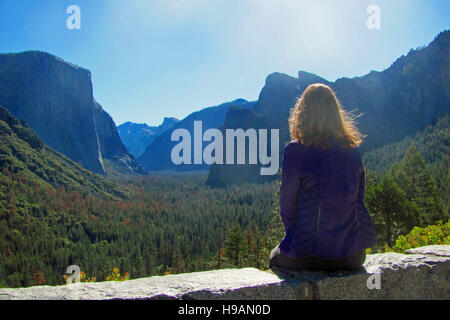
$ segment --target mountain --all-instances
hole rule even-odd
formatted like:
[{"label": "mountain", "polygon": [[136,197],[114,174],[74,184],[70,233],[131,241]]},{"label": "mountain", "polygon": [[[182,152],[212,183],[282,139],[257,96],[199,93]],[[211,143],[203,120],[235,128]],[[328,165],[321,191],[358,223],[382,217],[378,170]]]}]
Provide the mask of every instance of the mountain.
[{"label": "mountain", "polygon": [[[253,107],[254,102],[248,102],[242,98],[213,107],[209,107],[193,113],[188,116],[171,128],[160,135],[150,144],[142,155],[137,160],[141,163],[145,170],[150,171],[177,170],[184,171],[207,170],[209,166],[205,164],[200,165],[188,164],[176,165],[172,162],[171,154],[173,147],[179,143],[171,141],[172,132],[177,129],[187,129],[193,139],[194,133],[194,121],[202,121],[202,125],[203,131],[213,128],[218,128],[222,125],[229,110],[233,106],[243,107],[245,109]],[[203,143],[204,146],[208,143]]]},{"label": "mountain", "polygon": [[[246,164],[226,164],[225,158],[225,150],[224,155],[223,165],[211,165],[207,180],[207,184],[211,186],[219,186],[231,184],[234,184],[237,176],[240,181],[251,182],[264,182],[272,179],[272,176],[261,176],[259,166],[248,164],[248,148],[246,148]],[[250,129],[278,129],[278,123],[272,119],[265,116],[251,108],[231,107],[223,124],[224,125],[219,128],[225,138],[225,129],[243,129],[244,131]],[[269,130],[268,137],[268,141],[271,141],[270,132]],[[234,156],[237,154],[237,146],[235,146]],[[271,154],[270,145],[269,143],[269,150],[268,154]]]},{"label": "mountain", "polygon": [[[30,185],[35,189],[39,186],[53,188],[63,187],[67,190],[82,192],[92,195],[110,199],[126,197],[128,192],[102,176],[85,169],[79,165],[58,152],[47,146],[25,122],[16,118],[6,109],[0,106],[0,175],[2,181],[6,181],[6,177],[12,175],[21,180],[21,186]],[[1,185],[0,195],[10,192],[9,187]],[[20,193],[24,191],[15,190]]]},{"label": "mountain", "polygon": [[[303,91],[311,84],[319,82],[329,84],[326,80],[314,74],[302,71],[299,71],[298,79],[278,72],[270,74],[266,79],[265,84],[254,107],[250,110],[235,108],[231,109],[226,116],[224,123],[220,128],[224,135],[226,129],[241,129],[246,130],[251,128],[260,129],[280,129],[280,159],[282,159],[282,154],[284,142],[289,140],[289,129],[287,120],[289,116],[290,110]],[[271,176],[260,176],[260,165],[240,164],[227,164],[219,165],[215,164],[211,166],[207,181],[208,185],[218,187],[230,184],[238,184],[244,182],[263,182],[274,178]],[[248,147],[246,147],[246,154],[248,158]],[[226,154],[226,146],[223,153]],[[270,134],[267,139],[270,141]]]},{"label": "mountain", "polygon": [[145,150],[160,134],[176,125],[180,120],[172,117],[171,118],[165,117],[163,123],[159,126],[149,126],[144,123],[140,124],[129,122],[127,122],[117,127],[118,132],[121,139],[124,144],[127,148],[129,152],[137,158],[142,154]]},{"label": "mountain", "polygon": [[439,121],[434,125],[427,126],[423,131],[418,132],[413,136],[408,136],[400,141],[391,143],[364,153],[363,157],[363,161],[366,168],[374,171],[379,179],[387,173],[394,162],[401,162],[408,148],[411,144],[415,145],[427,164],[432,165],[436,164],[446,156],[450,156],[450,120],[448,115],[438,120]]},{"label": "mountain", "polygon": [[[280,132],[280,164],[285,143],[290,142],[288,123],[289,112],[308,85],[314,83],[323,83],[332,87],[345,109],[351,111],[357,109],[357,114],[362,113],[358,125],[361,132],[367,136],[361,148],[362,153],[402,139],[435,124],[442,117],[448,114],[450,103],[450,30],[439,34],[427,47],[410,51],[407,56],[403,56],[395,61],[389,68],[381,72],[373,71],[365,76],[352,78],[343,78],[330,82],[311,73],[300,71],[297,78],[278,73],[269,75],[254,108],[255,114],[265,119],[264,128],[278,128]],[[259,165],[248,165],[246,169],[239,170],[239,165],[211,165],[207,184],[215,186],[261,180],[259,173]],[[234,112],[226,116],[225,128],[238,128],[245,127],[249,117],[246,112]]]},{"label": "mountain", "polygon": [[45,143],[91,171],[102,174],[108,174],[115,170],[125,173],[134,174],[144,174],[145,172],[132,155],[128,153],[119,136],[114,122],[111,118],[94,99],[90,72],[82,68],[75,66],[47,53],[35,51],[29,51],[16,54],[0,54],[0,104],[6,108],[16,117],[25,121],[39,136]]}]

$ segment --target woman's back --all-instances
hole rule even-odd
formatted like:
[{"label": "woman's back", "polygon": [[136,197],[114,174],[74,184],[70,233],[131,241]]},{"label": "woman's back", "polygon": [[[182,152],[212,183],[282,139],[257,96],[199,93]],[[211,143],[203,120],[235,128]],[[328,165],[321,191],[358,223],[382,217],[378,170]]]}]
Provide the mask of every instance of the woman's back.
[{"label": "woman's back", "polygon": [[[376,242],[375,227],[364,205],[365,176],[358,147],[362,140],[362,136],[354,124],[352,119],[342,108],[332,88],[322,84],[314,84],[307,88],[292,110],[289,120],[290,134],[293,141],[285,148],[282,171],[282,183],[280,191],[280,207],[286,235],[278,247],[274,249],[271,255],[271,263],[294,268],[303,268],[310,265],[323,267],[327,265],[337,268],[343,267],[354,268],[361,265],[365,257],[365,249],[374,246]],[[322,259],[328,259],[324,265]]]},{"label": "woman's back", "polygon": [[312,256],[327,258],[342,258],[353,254],[362,249],[374,245],[375,232],[369,216],[363,202],[364,188],[364,173],[358,148],[344,148],[334,144],[328,149],[322,149],[311,146],[306,146],[298,142],[291,142],[285,149],[283,164],[283,177],[280,202],[282,219],[285,224],[287,234],[280,245],[280,249],[286,254],[293,257]]}]

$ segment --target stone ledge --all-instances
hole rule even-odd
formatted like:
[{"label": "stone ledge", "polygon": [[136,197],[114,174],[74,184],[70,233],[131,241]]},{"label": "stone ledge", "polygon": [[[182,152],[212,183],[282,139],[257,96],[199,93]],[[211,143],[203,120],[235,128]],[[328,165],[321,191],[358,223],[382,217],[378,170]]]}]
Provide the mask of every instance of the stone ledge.
[{"label": "stone ledge", "polygon": [[290,290],[286,286],[285,281],[273,274],[252,268],[244,269],[227,269],[172,275],[151,277],[119,282],[76,283],[64,286],[44,286],[14,289],[0,289],[0,299],[17,299],[64,300],[73,299],[80,300],[131,299],[207,299],[291,299],[295,298]]},{"label": "stone ledge", "polygon": [[[391,253],[368,255],[362,271],[357,273],[343,272],[334,273],[312,272],[295,272],[278,269],[266,272],[252,268],[238,269],[226,269],[192,273],[144,278],[121,282],[80,283],[63,286],[44,286],[14,289],[0,289],[0,300],[91,300],[136,299],[237,300],[265,300],[330,299],[336,300],[345,299],[427,299],[450,300],[450,245],[446,246],[430,246],[408,250],[407,254]],[[380,289],[368,289],[367,282],[374,283],[379,274]]]}]

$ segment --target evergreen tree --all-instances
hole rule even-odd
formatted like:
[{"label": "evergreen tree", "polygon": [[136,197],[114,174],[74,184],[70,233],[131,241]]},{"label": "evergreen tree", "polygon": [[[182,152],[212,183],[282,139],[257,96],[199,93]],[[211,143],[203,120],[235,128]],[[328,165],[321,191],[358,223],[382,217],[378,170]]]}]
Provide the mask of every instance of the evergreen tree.
[{"label": "evergreen tree", "polygon": [[395,164],[391,168],[390,172],[395,182],[405,193],[406,199],[415,205],[420,210],[420,220],[419,225],[424,226],[431,225],[443,220],[444,216],[443,207],[436,184],[427,165],[413,144],[407,150],[405,156],[402,161],[401,165]]},{"label": "evergreen tree", "polygon": [[450,209],[449,203],[450,187],[450,155],[447,154],[438,164],[434,166],[433,176],[436,182],[440,197],[442,201],[444,208],[445,216],[443,220],[447,222],[450,215],[449,211]]},{"label": "evergreen tree", "polygon": [[254,231],[250,225],[245,229],[244,235],[243,233],[244,241],[244,264],[247,266],[254,266],[256,262],[255,263],[254,244],[255,239],[254,235]]},{"label": "evergreen tree", "polygon": [[263,241],[264,243],[263,250],[265,250],[265,256],[269,257],[271,250],[275,248],[279,244],[283,238],[285,234],[284,226],[283,222],[281,218],[279,201],[280,195],[279,188],[281,185],[281,181],[277,180],[278,189],[276,193],[277,199],[276,205],[272,212],[271,218],[269,223],[266,228],[266,230]]},{"label": "evergreen tree", "polygon": [[235,267],[241,266],[242,258],[243,253],[245,245],[242,230],[239,224],[235,223],[230,230],[226,239],[225,244],[225,252],[227,257]]},{"label": "evergreen tree", "polygon": [[185,263],[183,258],[178,248],[174,250],[173,259],[172,258],[173,262],[172,268],[170,268],[170,273],[174,274],[183,273],[185,272]]},{"label": "evergreen tree", "polygon": [[366,189],[372,187],[376,186],[378,182],[376,177],[376,173],[372,170],[366,170],[365,175]]},{"label": "evergreen tree", "polygon": [[384,239],[390,248],[399,234],[407,234],[417,222],[417,210],[413,204],[408,201],[403,190],[400,189],[390,175],[386,175],[378,185],[366,189],[365,202],[369,211],[372,215],[377,232],[380,235],[379,240]]},{"label": "evergreen tree", "polygon": [[225,255],[225,251],[223,247],[219,247],[217,254],[217,260],[216,269],[221,269],[224,263]]}]

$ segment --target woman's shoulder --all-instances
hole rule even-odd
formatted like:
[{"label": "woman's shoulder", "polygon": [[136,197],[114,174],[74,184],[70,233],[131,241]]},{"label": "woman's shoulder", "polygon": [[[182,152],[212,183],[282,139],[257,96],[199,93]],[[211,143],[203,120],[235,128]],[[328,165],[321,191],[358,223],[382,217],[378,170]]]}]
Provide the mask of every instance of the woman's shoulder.
[{"label": "woman's shoulder", "polygon": [[286,144],[286,148],[288,147],[292,147],[291,148],[295,146],[302,146],[303,144],[296,139],[295,140],[291,140],[290,142]]},{"label": "woman's shoulder", "polygon": [[292,161],[298,161],[299,158],[302,158],[303,153],[304,155],[304,150],[305,146],[297,140],[292,140],[294,141],[291,141],[285,146],[283,155],[284,159],[292,159]]},{"label": "woman's shoulder", "polygon": [[337,144],[332,144],[332,147],[328,149],[323,149],[317,148],[313,146],[308,146],[302,143],[297,140],[293,140],[285,145],[284,153],[293,154],[304,152],[308,150],[312,152],[316,151],[320,151],[322,152],[327,151],[333,153],[349,153],[356,157],[360,157],[360,152],[359,147],[352,147],[348,146],[344,147]]},{"label": "woman's shoulder", "polygon": [[359,158],[361,157],[360,150],[358,146],[350,146],[352,147],[347,147],[346,150],[355,157]]},{"label": "woman's shoulder", "polygon": [[297,140],[293,140],[286,144],[284,151],[285,153],[288,152],[294,152],[298,150],[300,150],[305,146],[302,143]]},{"label": "woman's shoulder", "polygon": [[363,167],[361,155],[359,147],[355,146],[357,147],[351,147],[343,148],[344,152],[344,154],[343,154],[345,158],[346,159],[352,163],[354,167],[360,168]]}]

